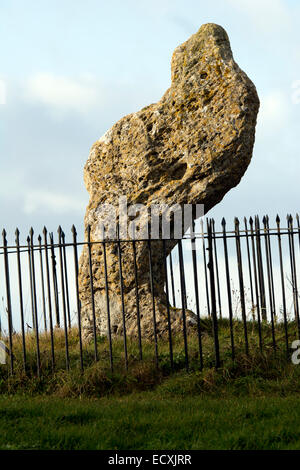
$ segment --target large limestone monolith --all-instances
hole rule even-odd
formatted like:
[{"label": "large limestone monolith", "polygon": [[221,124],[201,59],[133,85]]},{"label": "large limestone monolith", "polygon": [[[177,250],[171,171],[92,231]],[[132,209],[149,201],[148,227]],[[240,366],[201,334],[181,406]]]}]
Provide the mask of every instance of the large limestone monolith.
[{"label": "large limestone monolith", "polygon": [[[154,203],[169,204],[203,204],[206,212],[219,202],[230,189],[237,185],[249,165],[252,155],[259,102],[255,86],[234,61],[228,37],[223,28],[214,24],[205,24],[187,41],[176,48],[173,54],[171,68],[171,86],[159,101],[121,119],[93,145],[84,170],[85,184],[90,196],[85,218],[85,226],[91,225],[91,241],[99,240],[99,214],[103,204],[113,204],[118,209],[120,196],[126,196],[129,205],[139,203],[149,207]],[[142,332],[145,337],[153,333],[152,313],[147,244],[137,242],[137,261]],[[112,332],[119,333],[123,332],[117,247],[107,244],[107,254],[111,320]],[[127,334],[136,334],[137,327],[132,245],[123,243],[122,252]],[[107,334],[107,318],[102,247],[98,245],[92,247],[96,315],[98,334]],[[153,248],[153,268],[158,335],[166,330],[166,300],[164,290],[164,261],[160,241]],[[92,331],[92,316],[89,274],[88,251],[85,247],[80,260],[80,273],[79,277],[84,336],[88,337]],[[180,326],[180,310],[171,310],[173,327]],[[170,240],[167,244],[167,255],[177,243]],[[188,323],[194,323],[192,312],[188,312]]]}]

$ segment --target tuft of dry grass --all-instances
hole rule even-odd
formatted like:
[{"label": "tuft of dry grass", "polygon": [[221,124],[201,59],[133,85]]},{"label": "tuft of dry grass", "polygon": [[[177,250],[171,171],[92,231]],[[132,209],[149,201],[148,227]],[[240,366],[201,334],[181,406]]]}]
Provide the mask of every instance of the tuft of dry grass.
[{"label": "tuft of dry grass", "polygon": [[[97,339],[98,361],[94,362],[94,343],[84,344],[83,353],[84,372],[80,371],[80,361],[78,331],[75,327],[68,331],[68,343],[70,370],[66,370],[66,358],[65,335],[63,329],[54,329],[55,368],[52,372],[51,349],[51,338],[49,332],[42,332],[39,337],[41,368],[41,376],[37,379],[37,356],[35,332],[26,333],[26,370],[24,370],[22,351],[22,337],[16,333],[13,338],[14,374],[10,375],[9,358],[6,365],[0,365],[0,393],[23,393],[31,395],[42,394],[55,395],[61,397],[99,397],[107,395],[120,395],[159,388],[166,393],[175,393],[172,384],[176,383],[177,393],[222,393],[222,386],[233,387],[235,391],[265,388],[263,383],[272,383],[273,388],[280,383],[295,390],[299,379],[298,368],[292,365],[285,349],[285,333],[283,325],[279,323],[275,326],[276,349],[274,352],[271,327],[266,322],[262,326],[263,354],[259,351],[258,326],[255,322],[247,322],[249,354],[245,353],[245,345],[243,324],[239,320],[234,320],[235,361],[232,360],[230,330],[229,321],[225,319],[219,321],[219,338],[221,365],[220,370],[215,370],[215,353],[211,319],[207,318],[201,321],[201,336],[204,368],[200,371],[200,359],[197,331],[188,333],[189,373],[185,373],[185,360],[183,335],[173,335],[173,349],[174,371],[171,368],[168,338],[158,338],[159,364],[157,369],[155,361],[155,349],[152,341],[143,341],[143,360],[139,358],[138,340],[134,338],[127,338],[128,354],[128,370],[125,369],[125,362],[123,338],[113,337],[113,373],[110,369],[109,345],[107,339],[102,337]],[[297,328],[294,322],[288,324],[289,344],[297,337]]]}]

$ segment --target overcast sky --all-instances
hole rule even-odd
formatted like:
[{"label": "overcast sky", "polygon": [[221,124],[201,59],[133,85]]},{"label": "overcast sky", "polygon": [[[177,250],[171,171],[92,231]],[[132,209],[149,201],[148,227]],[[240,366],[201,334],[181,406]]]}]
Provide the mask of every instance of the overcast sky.
[{"label": "overcast sky", "polygon": [[229,35],[235,60],[256,85],[261,102],[253,160],[240,185],[228,193],[221,203],[209,213],[217,218],[269,213],[273,216],[278,212],[284,218],[287,212],[296,213],[299,209],[300,162],[299,153],[300,109],[300,2],[296,0],[157,0],[109,0],[1,0],[0,5],[0,103],[0,149],[1,161],[0,184],[1,223],[11,234],[18,225],[23,237],[32,225],[38,234],[45,223],[53,232],[60,223],[68,233],[73,223],[81,229],[88,198],[83,182],[83,167],[92,144],[121,117],[159,100],[170,84],[170,58],[175,47],[189,38],[203,23],[212,22],[222,25]]}]

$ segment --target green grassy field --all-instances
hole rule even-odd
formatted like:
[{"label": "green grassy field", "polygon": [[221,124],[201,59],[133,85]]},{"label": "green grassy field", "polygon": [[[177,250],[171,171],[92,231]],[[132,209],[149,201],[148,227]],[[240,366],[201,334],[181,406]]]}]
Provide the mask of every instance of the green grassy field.
[{"label": "green grassy field", "polygon": [[[69,332],[71,372],[65,371],[64,340],[62,332],[56,332],[56,371],[52,375],[49,351],[49,337],[45,335],[41,337],[42,374],[40,380],[35,377],[35,349],[34,336],[27,336],[28,355],[27,373],[23,371],[21,357],[21,344],[18,337],[14,338],[16,360],[15,374],[10,376],[8,366],[0,366],[0,449],[107,449],[111,450],[168,449],[180,450],[207,449],[300,449],[300,366],[293,365],[287,356],[284,346],[284,332],[281,324],[276,325],[276,355],[273,351],[269,325],[263,325],[264,353],[259,353],[256,324],[248,323],[250,354],[245,353],[240,321],[235,323],[236,360],[232,362],[228,322],[224,321],[220,323],[220,345],[222,366],[218,371],[214,367],[214,353],[210,322],[203,323],[204,369],[200,371],[196,335],[189,334],[190,372],[184,372],[183,337],[174,338],[174,354],[175,372],[171,373],[167,341],[159,340],[160,362],[156,370],[152,343],[145,343],[143,362],[138,359],[137,341],[129,339],[129,371],[124,371],[123,343],[119,340],[114,340],[115,369],[113,375],[109,369],[107,342],[99,339],[99,362],[93,363],[93,345],[85,346],[84,356],[85,370],[82,374],[78,366],[78,344],[75,331]],[[289,323],[289,343],[297,338],[296,324]]]},{"label": "green grassy field", "polygon": [[176,450],[215,449],[300,449],[300,396],[266,396],[212,397],[199,395],[182,397],[160,397],[156,392],[145,392],[124,397],[115,397],[96,399],[64,399],[45,397],[0,397],[0,449],[36,449],[69,450],[84,449],[88,450],[107,449],[111,450],[168,449]]}]

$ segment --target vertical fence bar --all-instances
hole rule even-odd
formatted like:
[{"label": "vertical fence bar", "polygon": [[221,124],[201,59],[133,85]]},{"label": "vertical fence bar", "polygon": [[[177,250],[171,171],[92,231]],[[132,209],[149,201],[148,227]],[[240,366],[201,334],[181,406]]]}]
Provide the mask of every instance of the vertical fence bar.
[{"label": "vertical fence bar", "polygon": [[122,266],[122,255],[121,248],[120,235],[119,222],[117,225],[117,242],[118,256],[119,268],[120,290],[121,296],[122,314],[123,328],[124,350],[125,365],[125,369],[128,370],[128,359],[127,344],[126,325],[125,312],[124,291],[123,279]]},{"label": "vertical fence bar", "polygon": [[60,317],[59,306],[58,285],[57,281],[56,262],[56,258],[54,244],[53,233],[49,233],[50,243],[51,254],[52,268],[52,276],[53,286],[54,296],[55,306],[56,326],[58,328],[60,328]]},{"label": "vertical fence bar", "polygon": [[81,307],[79,295],[79,291],[78,276],[79,272],[78,263],[77,240],[77,232],[75,226],[76,225],[73,225],[71,230],[73,235],[73,249],[74,261],[75,281],[76,297],[77,309],[78,331],[79,341],[80,363],[80,368],[82,373],[84,369],[83,362],[83,353],[82,342],[81,319]]},{"label": "vertical fence bar", "polygon": [[202,348],[201,329],[200,309],[199,300],[199,288],[198,281],[197,258],[196,244],[195,231],[195,222],[193,219],[192,228],[191,246],[192,252],[193,273],[194,281],[194,289],[196,305],[197,322],[198,344],[199,350],[200,370],[204,369],[203,368],[203,352]]},{"label": "vertical fence bar", "polygon": [[203,254],[204,268],[205,279],[206,293],[207,307],[208,313],[209,318],[210,316],[210,308],[209,291],[208,282],[207,267],[206,254],[205,237],[203,224],[203,220],[201,219],[200,225],[201,223],[202,241]]},{"label": "vertical fence bar", "polygon": [[110,307],[109,293],[108,278],[107,262],[106,251],[106,242],[107,241],[103,240],[103,249],[104,267],[105,283],[106,305],[107,312],[108,332],[109,348],[110,360],[110,364],[111,372],[113,372],[113,359],[112,338],[111,328]]},{"label": "vertical fence bar", "polygon": [[164,260],[165,281],[166,291],[166,303],[167,311],[168,331],[169,349],[171,370],[173,371],[174,369],[173,351],[172,338],[171,322],[170,313],[169,291],[168,277],[167,268],[167,260],[166,247],[166,243],[165,239],[162,239],[163,254]]},{"label": "vertical fence bar", "polygon": [[150,235],[150,230],[148,230],[148,234],[149,233],[147,242],[148,248],[149,270],[149,276],[150,286],[152,298],[152,302],[153,324],[154,335],[155,351],[155,358],[156,366],[158,369],[159,361],[158,349],[157,332],[156,315],[155,302],[154,283],[153,274],[152,255],[152,251]]},{"label": "vertical fence bar", "polygon": [[257,252],[257,260],[258,276],[260,293],[260,297],[261,315],[263,321],[267,321],[267,320],[266,298],[265,293],[264,276],[262,256],[261,245],[261,238],[260,225],[258,216],[256,216],[255,219],[256,242]]},{"label": "vertical fence bar", "polygon": [[28,263],[29,269],[30,289],[31,303],[32,323],[32,328],[35,329],[35,322],[34,303],[33,287],[32,272],[32,266],[31,255],[30,240],[30,236],[28,236],[27,239],[27,243]]},{"label": "vertical fence bar", "polygon": [[138,273],[137,269],[136,252],[136,240],[132,240],[133,254],[134,266],[135,286],[136,303],[137,315],[137,323],[138,333],[139,353],[139,357],[141,361],[142,359],[142,343],[141,330],[140,313],[139,300]]},{"label": "vertical fence bar", "polygon": [[252,277],[251,260],[250,256],[249,237],[247,221],[246,217],[244,217],[244,222],[246,238],[247,253],[248,263],[249,277],[250,285],[250,289],[252,308],[252,312],[254,315],[254,297],[253,286]]},{"label": "vertical fence bar", "polygon": [[176,302],[175,291],[174,278],[173,267],[172,254],[170,251],[169,257],[170,273],[171,283],[172,297],[173,303],[173,307],[176,308]]},{"label": "vertical fence bar", "polygon": [[96,322],[95,303],[94,298],[93,271],[92,261],[91,240],[91,228],[88,224],[87,231],[88,252],[89,262],[89,266],[90,288],[91,294],[92,316],[93,337],[94,341],[94,353],[95,361],[99,361],[98,360],[97,335]]},{"label": "vertical fence bar", "polygon": [[273,348],[275,352],[276,350],[276,341],[275,334],[274,315],[274,311],[273,300],[271,284],[271,277],[270,266],[271,262],[270,258],[269,247],[267,237],[267,222],[266,217],[263,217],[264,232],[265,242],[266,264],[267,266],[267,274],[269,293],[269,301],[270,305],[271,321],[272,338]]},{"label": "vertical fence bar", "polygon": [[9,265],[6,232],[4,228],[2,233],[3,239],[3,247],[4,257],[5,279],[6,292],[7,308],[8,321],[9,339],[9,345],[10,367],[10,371],[12,375],[14,372],[14,367],[13,344],[13,335],[12,312],[11,297],[10,282]]},{"label": "vertical fence bar", "polygon": [[210,276],[211,308],[211,312],[213,331],[214,342],[215,356],[215,367],[218,368],[220,367],[220,354],[219,347],[218,328],[218,324],[216,308],[216,302],[215,285],[214,274],[213,251],[213,243],[212,228],[211,221],[207,220],[207,225],[208,247],[208,267]]},{"label": "vertical fence bar", "polygon": [[276,218],[277,230],[278,245],[279,255],[280,267],[281,283],[282,293],[283,311],[284,325],[285,337],[285,341],[287,357],[289,357],[289,346],[288,331],[287,320],[286,299],[285,289],[284,274],[283,266],[282,249],[281,236],[280,219],[278,214]]},{"label": "vertical fence bar", "polygon": [[59,251],[60,267],[61,289],[62,293],[63,313],[64,326],[65,346],[65,347],[66,369],[69,370],[70,366],[69,354],[68,335],[67,315],[66,314],[66,301],[65,297],[64,278],[63,260],[62,249],[62,229],[60,225],[58,228],[58,241]]},{"label": "vertical fence bar", "polygon": [[36,285],[35,270],[34,249],[34,243],[33,239],[34,231],[32,227],[31,226],[30,233],[30,241],[31,257],[32,279],[33,294],[34,304],[34,308],[35,330],[36,341],[37,363],[37,374],[39,378],[40,376],[40,355],[39,334],[39,326],[38,321],[37,302]]},{"label": "vertical fence bar", "polygon": [[251,216],[249,220],[250,228],[250,233],[252,250],[253,270],[254,279],[255,287],[256,300],[257,318],[258,326],[259,344],[260,350],[262,353],[263,349],[262,337],[261,324],[261,316],[260,312],[259,293],[258,281],[257,274],[256,259],[255,240],[254,238],[253,219]]},{"label": "vertical fence bar", "polygon": [[293,219],[291,215],[289,215],[287,219],[288,224],[289,242],[290,257],[291,267],[291,273],[292,281],[293,295],[295,315],[298,329],[298,334],[300,340],[300,328],[299,309],[298,296],[297,279],[295,261],[294,239],[293,226]]},{"label": "vertical fence bar", "polygon": [[234,362],[235,356],[234,338],[233,323],[233,318],[232,301],[231,290],[230,275],[228,255],[227,241],[226,228],[226,223],[225,218],[222,219],[223,235],[224,254],[225,264],[226,279],[227,287],[228,309],[229,311],[230,331],[231,347],[232,359]]},{"label": "vertical fence bar", "polygon": [[65,238],[65,234],[62,230],[62,235],[61,233],[62,239],[63,261],[64,272],[65,278],[65,284],[66,300],[67,314],[68,322],[68,326],[70,330],[71,328],[71,320],[70,309],[69,292],[69,288],[68,277],[67,266],[66,247]]},{"label": "vertical fence bar", "polygon": [[19,237],[20,231],[19,233],[18,227],[15,232],[15,239],[17,255],[18,280],[19,292],[19,302],[20,308],[21,326],[22,342],[23,360],[23,366],[25,372],[26,370],[26,348],[25,331],[24,314],[23,297],[22,274],[21,269],[20,248]]},{"label": "vertical fence bar", "polygon": [[222,319],[222,313],[221,300],[220,287],[219,276],[218,261],[217,248],[216,239],[215,226],[215,222],[213,218],[212,220],[212,230],[214,249],[215,271],[216,275],[217,287],[217,292],[219,311],[219,318]]},{"label": "vertical fence bar", "polygon": [[189,363],[188,348],[187,339],[186,316],[186,291],[185,280],[184,265],[182,247],[182,242],[183,241],[179,240],[178,245],[179,262],[180,272],[181,295],[182,305],[182,309],[183,331],[184,342],[185,358],[185,363],[186,369],[188,372],[189,368]]},{"label": "vertical fence bar", "polygon": [[239,281],[240,299],[242,315],[243,325],[244,329],[245,349],[246,354],[248,355],[249,351],[248,339],[247,324],[246,312],[245,299],[244,284],[243,275],[242,258],[240,238],[239,223],[238,218],[235,218],[235,228],[236,250],[238,267]]},{"label": "vertical fence bar", "polygon": [[38,237],[39,246],[40,264],[41,281],[42,293],[42,304],[43,308],[44,328],[47,333],[47,329],[46,310],[45,294],[44,281],[43,265],[42,254],[42,239],[40,234]]},{"label": "vertical fence bar", "polygon": [[273,267],[272,254],[271,243],[271,239],[269,223],[269,218],[270,217],[266,216],[266,223],[267,233],[266,231],[268,247],[270,264],[270,271],[271,291],[272,296],[273,312],[274,320],[276,323],[276,304],[275,297],[274,284]]},{"label": "vertical fence bar", "polygon": [[52,309],[51,298],[50,277],[49,264],[48,251],[47,230],[45,225],[43,229],[44,243],[45,256],[46,276],[47,290],[48,300],[48,304],[49,324],[50,330],[51,352],[51,358],[52,372],[54,372],[55,366],[55,360],[54,343],[53,330]]}]

